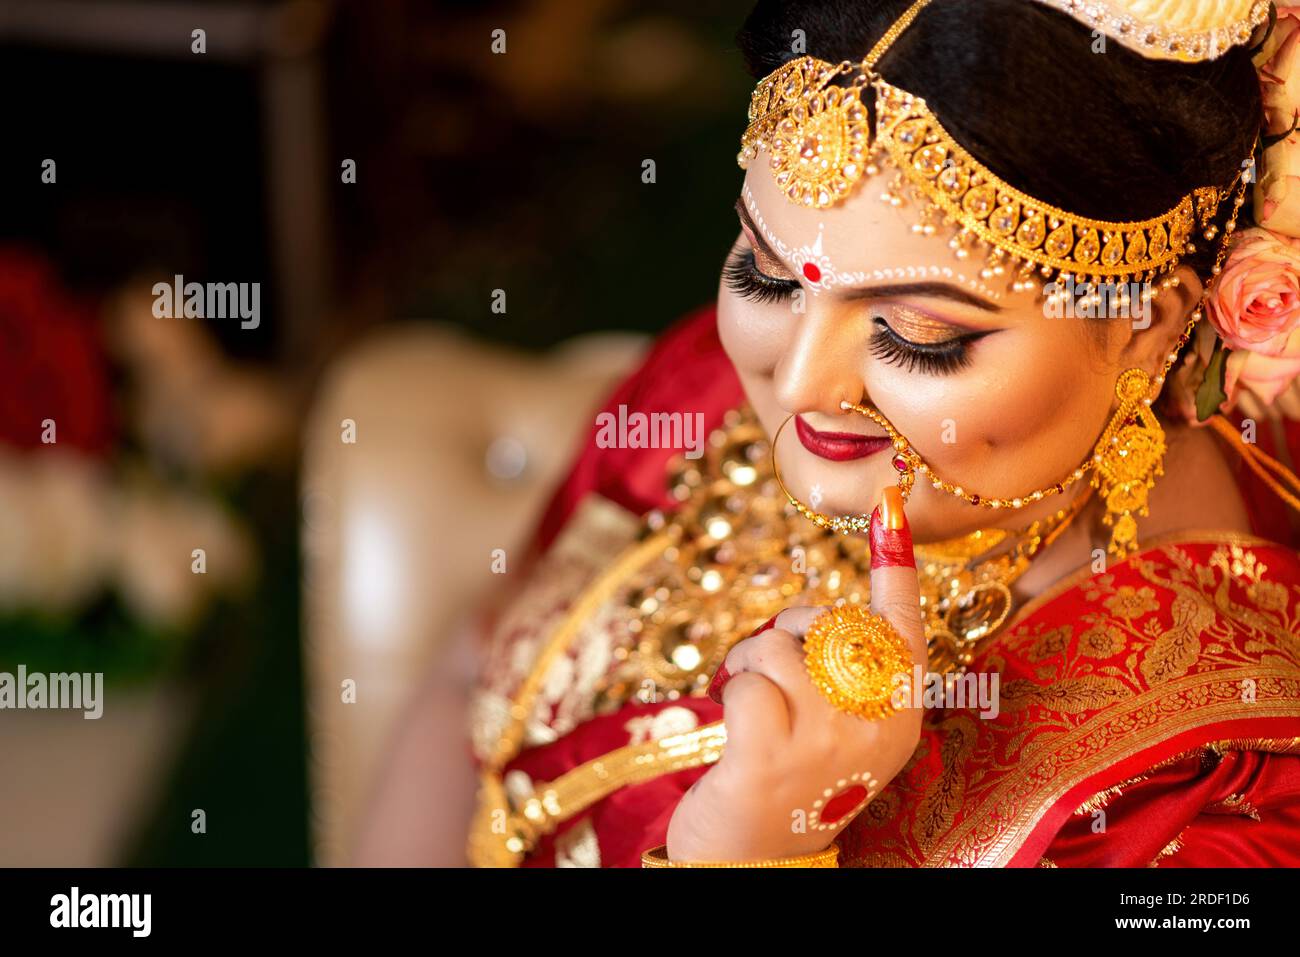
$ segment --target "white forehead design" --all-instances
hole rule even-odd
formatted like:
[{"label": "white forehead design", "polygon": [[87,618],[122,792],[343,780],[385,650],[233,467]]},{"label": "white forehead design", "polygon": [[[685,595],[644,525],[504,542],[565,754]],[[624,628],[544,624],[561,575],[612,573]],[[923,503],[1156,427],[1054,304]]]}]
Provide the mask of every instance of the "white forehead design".
[{"label": "white forehead design", "polygon": [[961,285],[992,300],[1001,300],[1004,295],[991,289],[978,278],[972,278],[951,267],[932,264],[879,269],[869,272],[839,270],[824,251],[822,243],[823,224],[818,223],[818,233],[813,243],[792,247],[775,235],[762,215],[752,191],[746,182],[741,192],[752,220],[768,243],[802,279],[813,295],[840,286],[861,286],[871,281],[919,281],[942,280]]}]

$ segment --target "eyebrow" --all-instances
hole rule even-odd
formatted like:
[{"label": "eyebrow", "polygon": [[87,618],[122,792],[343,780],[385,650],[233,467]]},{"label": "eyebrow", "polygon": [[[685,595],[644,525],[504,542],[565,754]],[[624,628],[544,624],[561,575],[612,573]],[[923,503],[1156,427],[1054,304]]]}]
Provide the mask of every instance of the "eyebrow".
[{"label": "eyebrow", "polygon": [[[985,311],[997,313],[1002,311],[1002,307],[984,298],[952,284],[932,281],[917,282],[871,286],[847,291],[846,298],[854,300],[910,296],[943,299],[975,307]],[[764,256],[783,263],[783,258],[771,247],[757,227],[742,201],[738,197],[734,209]]]}]

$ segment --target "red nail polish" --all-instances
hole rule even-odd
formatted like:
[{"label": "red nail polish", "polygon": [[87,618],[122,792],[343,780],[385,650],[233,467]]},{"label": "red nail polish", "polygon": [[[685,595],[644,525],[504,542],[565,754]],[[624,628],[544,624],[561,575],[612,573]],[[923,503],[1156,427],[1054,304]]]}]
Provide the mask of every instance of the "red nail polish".
[{"label": "red nail polish", "polygon": [[730,680],[731,676],[727,669],[724,661],[719,667],[712,679],[707,690],[707,696],[716,703],[722,705],[722,692],[726,683]]},{"label": "red nail polish", "polygon": [[[728,671],[724,660],[711,680],[706,692],[708,697],[717,703],[722,705],[722,689],[732,676]],[[747,636],[753,637],[775,626],[777,616],[773,616]]]},{"label": "red nail polish", "polygon": [[872,513],[869,528],[869,538],[872,568],[885,567],[916,567],[911,534],[903,509],[901,494],[897,488],[892,486],[885,489],[881,503]]}]

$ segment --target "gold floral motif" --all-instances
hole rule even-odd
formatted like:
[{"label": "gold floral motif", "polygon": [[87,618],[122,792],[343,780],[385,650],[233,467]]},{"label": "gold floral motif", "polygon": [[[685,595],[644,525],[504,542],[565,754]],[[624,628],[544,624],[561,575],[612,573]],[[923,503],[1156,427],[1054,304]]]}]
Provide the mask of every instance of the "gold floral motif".
[{"label": "gold floral motif", "polygon": [[1115,594],[1104,602],[1104,606],[1116,617],[1128,619],[1139,618],[1148,613],[1158,610],[1160,604],[1156,601],[1154,591],[1148,587],[1135,588],[1131,586],[1121,586]]},{"label": "gold floral motif", "polygon": [[1108,659],[1122,651],[1125,645],[1125,635],[1117,628],[1103,623],[1090,627],[1079,636],[1078,645],[1081,654],[1100,659]]},{"label": "gold floral motif", "polygon": [[1285,585],[1276,582],[1266,581],[1261,581],[1252,585],[1247,591],[1248,595],[1263,612],[1279,612],[1285,610],[1288,600],[1288,590]]},{"label": "gold floral motif", "polygon": [[1220,568],[1227,574],[1235,578],[1243,579],[1252,584],[1258,584],[1268,567],[1258,560],[1253,552],[1234,544],[1224,549],[1217,550],[1211,559],[1210,564]]},{"label": "gold floral motif", "polygon": [[1027,655],[1029,660],[1037,662],[1060,655],[1069,647],[1072,631],[1068,625],[1049,630],[1036,638]]},{"label": "gold floral motif", "polygon": [[1142,671],[1149,684],[1156,685],[1181,676],[1189,670],[1199,657],[1201,650],[1201,636],[1216,618],[1215,609],[1204,602],[1203,598],[1190,590],[1184,590],[1175,597],[1171,610],[1173,619],[1172,627],[1165,631],[1151,645],[1142,662]]},{"label": "gold floral motif", "polygon": [[933,787],[929,788],[920,799],[913,834],[920,843],[932,843],[950,830],[956,815],[963,802],[967,781],[961,771],[977,740],[976,721],[963,715],[946,719],[942,725],[943,735],[941,749],[943,771]]},{"label": "gold floral motif", "polygon": [[1001,696],[1003,708],[1015,710],[1036,706],[1062,714],[1077,714],[1104,709],[1109,705],[1122,701],[1132,695],[1131,687],[1120,679],[1097,675],[1084,675],[1076,677],[1065,677],[1044,686],[1025,679],[1015,679],[1002,686]]}]

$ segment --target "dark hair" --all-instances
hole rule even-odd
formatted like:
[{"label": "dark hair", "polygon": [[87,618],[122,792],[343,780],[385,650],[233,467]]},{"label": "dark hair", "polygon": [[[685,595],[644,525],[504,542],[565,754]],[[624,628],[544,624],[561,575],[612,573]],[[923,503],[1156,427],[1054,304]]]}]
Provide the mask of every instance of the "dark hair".
[{"label": "dark hair", "polygon": [[[1190,64],[1146,58],[1107,37],[1103,54],[1095,52],[1093,30],[1063,13],[1028,0],[935,0],[897,40],[877,67],[886,80],[924,98],[951,134],[977,158],[1010,183],[1041,200],[1090,218],[1129,221],[1162,214],[1198,186],[1228,186],[1251,153],[1262,119],[1260,91],[1249,50],[1240,45],[1214,61]],[[759,0],[736,39],[756,79],[794,57],[793,30],[804,30],[807,53],[828,61],[859,60],[911,3],[907,0]],[[1202,241],[1187,262],[1203,276],[1209,271],[1215,244]],[[1220,227],[1233,204],[1221,206]]]}]

